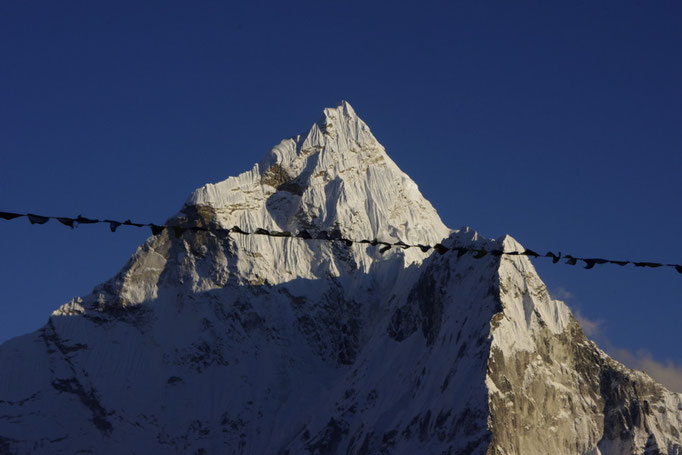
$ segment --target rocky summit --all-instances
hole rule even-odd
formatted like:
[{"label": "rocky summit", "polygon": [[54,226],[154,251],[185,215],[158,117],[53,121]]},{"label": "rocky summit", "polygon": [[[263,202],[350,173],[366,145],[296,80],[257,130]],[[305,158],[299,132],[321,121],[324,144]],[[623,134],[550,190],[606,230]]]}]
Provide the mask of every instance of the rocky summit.
[{"label": "rocky summit", "polygon": [[[149,238],[115,277],[56,309],[42,329],[0,345],[0,454],[416,454],[559,455],[682,454],[682,395],[668,391],[643,373],[624,368],[589,341],[565,304],[551,298],[527,257],[489,254],[483,257],[398,248],[380,253],[381,245],[258,235],[222,234],[217,230],[186,230],[178,237],[169,229]],[[471,229],[449,230],[412,180],[398,168],[349,104],[344,102],[326,110],[308,133],[283,140],[247,173],[197,189],[168,223],[190,226],[308,232],[314,237],[323,230],[333,237],[524,251],[513,238],[485,239]]]}]

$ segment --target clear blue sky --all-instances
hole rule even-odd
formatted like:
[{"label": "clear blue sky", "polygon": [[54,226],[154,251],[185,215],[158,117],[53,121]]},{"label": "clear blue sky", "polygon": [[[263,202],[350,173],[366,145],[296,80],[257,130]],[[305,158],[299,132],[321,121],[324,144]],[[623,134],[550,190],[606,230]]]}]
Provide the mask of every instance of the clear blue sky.
[{"label": "clear blue sky", "polygon": [[[529,248],[589,256],[682,263],[680,184],[682,173],[682,2],[637,2],[459,2],[283,2],[159,2],[0,2],[0,210],[162,222],[177,211],[192,189],[246,170],[282,138],[306,131],[325,107],[348,99],[400,167],[414,179],[451,228],[469,225],[489,238],[509,233]],[[0,341],[39,328],[54,308],[114,275],[148,233],[131,228],[112,235],[103,224],[70,230],[54,222],[34,227],[22,219],[0,224]],[[601,323],[598,337],[631,352],[646,348],[657,359],[682,364],[679,336],[682,313],[682,276],[671,269],[655,270],[602,266],[590,271],[536,260],[537,268],[553,292],[571,296],[567,301],[588,319]]]}]

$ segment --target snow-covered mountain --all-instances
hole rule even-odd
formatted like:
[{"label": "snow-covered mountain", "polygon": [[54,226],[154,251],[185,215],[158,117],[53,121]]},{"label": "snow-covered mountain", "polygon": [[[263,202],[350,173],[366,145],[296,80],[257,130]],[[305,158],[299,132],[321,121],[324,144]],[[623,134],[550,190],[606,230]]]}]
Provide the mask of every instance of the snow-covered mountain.
[{"label": "snow-covered mountain", "polygon": [[[682,395],[670,392],[641,372],[632,371],[612,360],[587,339],[564,303],[552,299],[526,256],[427,254],[416,248],[379,253],[380,246],[262,236],[186,231],[180,238],[168,231],[147,239],[117,276],[56,310],[42,329],[0,345],[0,454],[238,453],[249,454],[589,454],[682,454]],[[248,172],[196,190],[171,222],[188,225],[317,232],[323,230],[349,237],[523,251],[513,238],[486,239],[469,229],[449,230],[415,185],[389,157],[348,103],[326,110],[308,134],[284,140]]]}]

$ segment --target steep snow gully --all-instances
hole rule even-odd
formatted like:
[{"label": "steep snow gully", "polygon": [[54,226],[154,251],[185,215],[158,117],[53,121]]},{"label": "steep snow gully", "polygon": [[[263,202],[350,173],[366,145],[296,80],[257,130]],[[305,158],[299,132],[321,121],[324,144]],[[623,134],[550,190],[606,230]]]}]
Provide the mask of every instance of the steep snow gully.
[{"label": "steep snow gully", "polygon": [[[564,303],[552,299],[526,256],[427,255],[416,249],[379,252],[377,246],[258,236],[217,236],[209,232],[187,231],[179,239],[166,231],[145,241],[117,276],[57,309],[42,329],[0,345],[0,454],[146,453],[327,454],[581,454],[585,455],[648,454],[682,455],[682,395],[666,390],[643,373],[630,370],[606,356],[584,333]],[[469,229],[449,230],[415,184],[393,162],[349,104],[326,109],[307,134],[283,140],[248,172],[195,190],[172,221],[189,225],[339,232],[352,238],[523,250],[513,238],[486,239]]]}]

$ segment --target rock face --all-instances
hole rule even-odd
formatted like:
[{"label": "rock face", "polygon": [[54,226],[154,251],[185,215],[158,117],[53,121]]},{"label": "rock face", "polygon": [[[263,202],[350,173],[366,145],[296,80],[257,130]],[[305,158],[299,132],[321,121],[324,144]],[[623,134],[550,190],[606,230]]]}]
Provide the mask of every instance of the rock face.
[{"label": "rock face", "polygon": [[[118,275],[89,294],[59,307],[41,330],[9,341],[0,346],[0,454],[145,453],[416,454],[682,454],[682,395],[666,390],[643,373],[629,370],[608,357],[587,339],[564,303],[552,299],[526,257],[425,254],[416,248],[379,253],[380,246],[260,236],[224,235],[187,231],[179,238],[166,231],[147,240]],[[469,229],[448,230],[411,180],[399,169],[346,102],[327,110],[307,135],[284,140],[250,171],[194,192],[173,220],[183,224],[317,232],[323,230],[355,239],[372,238],[418,244],[472,245],[489,249],[523,250],[513,238],[485,239]]]}]

